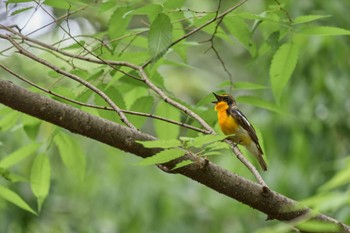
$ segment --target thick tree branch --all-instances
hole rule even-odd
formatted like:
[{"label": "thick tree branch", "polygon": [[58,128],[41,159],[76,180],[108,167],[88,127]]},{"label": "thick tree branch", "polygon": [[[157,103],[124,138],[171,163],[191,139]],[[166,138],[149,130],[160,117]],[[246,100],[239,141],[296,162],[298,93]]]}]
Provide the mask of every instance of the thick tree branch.
[{"label": "thick tree branch", "polygon": [[[19,111],[38,118],[64,128],[73,132],[93,139],[111,146],[134,154],[141,157],[149,157],[160,150],[145,148],[135,141],[156,140],[153,136],[138,131],[92,115],[65,104],[56,101],[44,96],[30,92],[7,81],[0,80],[0,103]],[[291,221],[299,218],[316,220],[337,225],[339,230],[336,232],[350,232],[350,227],[343,224],[332,218],[322,214],[315,214],[308,208],[302,206],[295,201],[284,196],[267,188],[228,171],[210,162],[205,163],[204,168],[202,163],[196,162],[176,170],[176,172],[192,179],[216,191],[252,207],[266,214],[269,219],[275,219],[283,221]],[[204,160],[194,156],[189,153],[180,160],[188,159],[193,161]],[[173,167],[178,161],[173,161],[164,165],[169,168]]]}]

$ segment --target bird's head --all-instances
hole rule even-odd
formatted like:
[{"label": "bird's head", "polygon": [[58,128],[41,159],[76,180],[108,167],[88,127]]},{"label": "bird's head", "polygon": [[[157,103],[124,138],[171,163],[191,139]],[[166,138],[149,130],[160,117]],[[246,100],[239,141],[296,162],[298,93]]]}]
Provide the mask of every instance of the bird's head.
[{"label": "bird's head", "polygon": [[212,103],[219,104],[221,102],[225,102],[227,105],[232,106],[230,105],[235,105],[236,103],[235,99],[230,95],[229,94],[225,94],[219,95],[215,93],[212,94],[216,97],[217,101],[213,101]]}]

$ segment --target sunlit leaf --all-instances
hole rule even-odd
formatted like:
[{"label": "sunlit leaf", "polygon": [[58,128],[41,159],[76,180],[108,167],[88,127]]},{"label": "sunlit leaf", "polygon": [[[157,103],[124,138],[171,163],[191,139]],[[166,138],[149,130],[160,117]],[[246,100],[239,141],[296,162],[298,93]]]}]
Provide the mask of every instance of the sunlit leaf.
[{"label": "sunlit leaf", "polygon": [[169,148],[178,147],[182,145],[181,141],[174,139],[169,139],[167,140],[163,140],[145,141],[136,141],[139,143],[143,145],[144,147],[149,148]]},{"label": "sunlit leaf", "polygon": [[270,77],[273,93],[276,100],[279,103],[282,93],[295,68],[297,63],[299,50],[298,46],[294,43],[289,42],[280,46],[274,55],[271,63],[270,70]]},{"label": "sunlit leaf", "polygon": [[184,150],[178,149],[167,149],[158,153],[153,156],[146,158],[139,162],[138,165],[152,165],[165,163],[173,160],[182,156],[186,153]]},{"label": "sunlit leaf", "polygon": [[1,186],[0,187],[0,197],[1,197],[19,207],[31,213],[36,214],[36,213],[21,197],[17,194],[11,190],[5,187]]},{"label": "sunlit leaf", "polygon": [[45,154],[41,154],[36,157],[34,161],[32,166],[30,178],[31,188],[33,193],[36,197],[37,198],[38,206],[39,211],[40,211],[43,203],[49,192],[50,184],[51,171],[50,162],[46,155]]},{"label": "sunlit leaf", "polygon": [[158,58],[164,55],[164,54],[167,50],[172,42],[172,32],[173,28],[169,17],[165,14],[161,13],[156,17],[151,26],[150,29],[148,37],[149,41],[148,42],[148,47],[152,58]]},{"label": "sunlit leaf", "polygon": [[6,169],[10,168],[11,166],[15,165],[35,152],[40,146],[40,144],[35,143],[31,143],[33,144],[26,145],[7,156],[0,161],[0,167]]}]

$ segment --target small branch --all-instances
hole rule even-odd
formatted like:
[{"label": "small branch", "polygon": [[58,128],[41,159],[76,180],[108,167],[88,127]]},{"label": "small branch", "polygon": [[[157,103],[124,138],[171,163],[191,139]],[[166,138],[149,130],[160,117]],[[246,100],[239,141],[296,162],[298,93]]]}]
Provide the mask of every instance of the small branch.
[{"label": "small branch", "polygon": [[225,142],[229,144],[230,144],[231,147],[234,153],[237,157],[251,172],[255,177],[259,184],[263,186],[264,187],[268,187],[267,185],[256,168],[255,167],[248,159],[246,159],[240,150],[234,143],[229,140],[226,139]]},{"label": "small branch", "polygon": [[15,46],[19,53],[20,53],[37,62],[46,66],[60,74],[61,74],[67,77],[80,83],[88,88],[103,98],[113,109],[119,116],[122,122],[126,124],[129,128],[136,129],[127,119],[124,114],[118,106],[102,91],[93,85],[75,75],[69,73],[63,70],[58,67],[53,65],[45,60],[38,57],[26,50],[22,47],[14,40],[9,36],[1,35],[0,33],[0,38],[6,39],[12,43]]},{"label": "small branch", "polygon": [[[244,0],[232,7],[220,14],[215,16],[214,18],[208,21],[202,25],[194,29],[187,33],[183,36],[174,41],[169,45],[168,49],[172,47],[188,37],[194,34],[199,31],[203,28],[209,25],[214,22],[218,19],[225,17],[225,16],[238,8],[246,2],[249,0]],[[148,66],[152,61],[153,60],[148,60],[142,67],[144,68]]]},{"label": "small branch", "polygon": [[[47,89],[42,87],[31,81],[17,74],[13,71],[1,64],[0,63],[0,67],[5,70],[12,75],[22,81],[44,92],[57,97],[59,98],[78,105],[97,109],[112,111],[114,111],[114,109],[110,107],[94,105],[92,104],[85,103],[71,99]],[[186,128],[205,134],[207,133],[206,131],[196,127],[180,122],[179,122],[152,114],[144,113],[133,111],[121,109],[122,112],[127,114],[134,115],[151,118],[159,120],[173,124]]]},{"label": "small branch", "polygon": [[182,111],[187,115],[198,121],[207,132],[205,133],[210,134],[215,134],[215,132],[202,118],[192,111],[186,107],[170,98],[159,88],[155,85],[149,80],[147,75],[144,70],[143,67],[139,67],[139,72],[143,82],[148,86],[156,93],[167,103],[177,108]]}]

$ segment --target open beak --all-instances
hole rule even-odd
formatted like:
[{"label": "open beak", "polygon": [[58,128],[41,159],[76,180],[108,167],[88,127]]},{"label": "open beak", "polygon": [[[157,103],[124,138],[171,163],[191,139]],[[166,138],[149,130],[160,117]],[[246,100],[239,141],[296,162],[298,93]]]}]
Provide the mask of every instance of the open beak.
[{"label": "open beak", "polygon": [[217,104],[220,100],[220,96],[216,94],[213,92],[212,94],[216,97],[217,101],[213,101],[212,103]]}]

